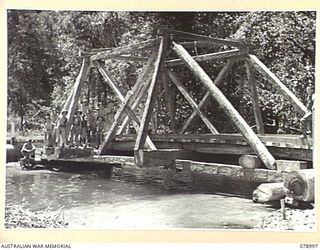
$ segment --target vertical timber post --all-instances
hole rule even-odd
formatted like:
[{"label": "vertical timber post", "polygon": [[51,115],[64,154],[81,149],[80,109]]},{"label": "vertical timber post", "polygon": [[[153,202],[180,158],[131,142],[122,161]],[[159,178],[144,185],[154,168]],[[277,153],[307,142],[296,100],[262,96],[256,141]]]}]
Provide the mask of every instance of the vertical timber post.
[{"label": "vertical timber post", "polygon": [[269,169],[276,169],[276,162],[274,158],[265,146],[243,118],[223,94],[215,85],[207,74],[182,46],[177,44],[173,42],[173,49],[177,54],[186,64],[193,74],[197,76],[205,85],[207,87],[211,94],[223,109],[226,114],[233,122],[238,129],[244,137],[248,143],[257,154],[261,160],[265,165]]},{"label": "vertical timber post", "polygon": [[161,81],[162,81],[165,93],[165,98],[170,119],[170,128],[173,133],[177,132],[176,131],[175,112],[175,110],[173,96],[174,98],[172,91],[174,91],[169,85],[168,76],[165,70],[165,64],[164,62],[169,53],[170,39],[169,34],[164,32],[163,37],[163,41],[164,57],[160,66],[161,77]]},{"label": "vertical timber post", "polygon": [[154,66],[154,70],[151,81],[149,87],[145,104],[144,110],[141,121],[134,148],[135,161],[138,166],[143,166],[143,152],[148,130],[148,127],[150,120],[152,112],[154,100],[156,96],[156,92],[157,88],[156,84],[158,80],[159,74],[159,69],[162,61],[163,55],[163,39],[162,37],[159,47],[157,58]]},{"label": "vertical timber post", "polygon": [[258,95],[257,90],[257,88],[255,80],[255,74],[253,70],[253,66],[252,66],[251,62],[246,61],[245,64],[248,81],[251,89],[252,103],[255,120],[257,127],[257,131],[259,135],[263,135],[265,134],[263,124],[261,112],[259,105]]}]

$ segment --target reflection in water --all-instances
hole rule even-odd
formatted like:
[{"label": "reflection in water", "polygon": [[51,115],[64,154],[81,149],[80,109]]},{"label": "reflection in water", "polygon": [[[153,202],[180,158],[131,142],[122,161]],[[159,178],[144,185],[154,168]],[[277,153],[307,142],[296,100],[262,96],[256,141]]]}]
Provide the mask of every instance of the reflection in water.
[{"label": "reflection in water", "polygon": [[253,203],[250,199],[207,193],[198,193],[191,187],[193,182],[199,183],[197,179],[190,180],[187,174],[178,180],[168,180],[168,176],[174,175],[162,170],[162,176],[153,177],[125,174],[121,178],[111,179],[103,173],[84,173],[78,174],[72,173],[52,172],[47,170],[23,171],[15,165],[8,165],[6,171],[6,204],[26,204],[27,208],[31,210],[44,209],[48,207],[55,210],[64,207],[64,215],[71,228],[138,229],[191,228],[212,228],[216,229],[223,228],[245,229],[253,227],[261,217],[274,210],[263,205]]},{"label": "reflection in water", "polygon": [[53,172],[46,170],[28,171],[22,171],[17,167],[12,165],[7,167],[6,196],[6,200],[7,204],[21,204],[21,202],[26,202],[31,210],[43,209],[49,206],[54,209],[58,209],[62,206],[69,208],[79,206],[98,204],[113,203],[121,201],[136,199],[153,199],[160,195],[171,194],[170,190],[149,186],[137,185],[133,183],[117,181],[110,178],[102,173],[85,173],[79,174],[73,173]]}]

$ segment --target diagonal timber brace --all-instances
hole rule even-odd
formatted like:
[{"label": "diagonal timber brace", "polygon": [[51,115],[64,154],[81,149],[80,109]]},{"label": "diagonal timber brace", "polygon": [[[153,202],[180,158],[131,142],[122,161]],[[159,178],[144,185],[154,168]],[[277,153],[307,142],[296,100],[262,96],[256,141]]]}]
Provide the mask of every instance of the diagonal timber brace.
[{"label": "diagonal timber brace", "polygon": [[[117,98],[119,99],[121,103],[124,103],[125,99],[125,98],[121,92],[117,85],[118,85],[111,76],[107,69],[104,68],[101,64],[101,63],[96,61],[94,64],[98,69],[101,74],[116,94]],[[129,105],[125,105],[125,110],[130,118],[134,121],[134,124],[133,125],[135,130],[138,131],[140,124],[140,122],[133,110],[131,109]],[[147,146],[151,149],[155,150],[156,148],[154,144],[152,142],[149,136],[147,136],[146,140]],[[112,139],[114,138],[110,138],[110,140]]]},{"label": "diagonal timber brace", "polygon": [[83,59],[80,71],[76,79],[72,93],[67,100],[64,107],[68,111],[67,118],[69,122],[74,116],[76,111],[77,105],[81,92],[82,87],[89,71],[90,69],[90,64],[88,60],[87,59]]},{"label": "diagonal timber brace", "polygon": [[[217,86],[221,84],[228,72],[232,67],[235,61],[236,60],[229,60],[222,69],[219,73],[215,79],[213,83]],[[183,134],[187,129],[190,125],[197,115],[197,113],[198,112],[194,111],[193,112],[183,127],[179,132],[179,134]],[[198,106],[199,109],[203,108],[210,100],[211,95],[209,91],[208,91],[199,103]]]},{"label": "diagonal timber brace", "polygon": [[172,81],[183,95],[189,103],[193,109],[199,116],[208,128],[212,134],[219,134],[219,133],[202,111],[199,108],[197,104],[190,95],[187,90],[183,85],[176,75],[172,72],[171,71],[167,71],[167,72],[169,76]]},{"label": "diagonal timber brace", "polygon": [[249,59],[251,62],[260,73],[268,78],[274,85],[278,90],[295,108],[301,115],[305,115],[308,111],[304,104],[280,81],[275,74],[274,74],[269,70],[267,66],[262,63],[257,57],[253,55],[249,55]]},{"label": "diagonal timber brace", "polygon": [[[154,52],[145,66],[142,73],[139,76],[132,90],[134,96],[129,101],[129,105],[133,111],[134,111],[141,102],[147,91],[152,75],[153,70],[153,66],[155,62],[157,54]],[[121,134],[130,122],[129,117],[125,117],[119,129],[117,134]]]}]

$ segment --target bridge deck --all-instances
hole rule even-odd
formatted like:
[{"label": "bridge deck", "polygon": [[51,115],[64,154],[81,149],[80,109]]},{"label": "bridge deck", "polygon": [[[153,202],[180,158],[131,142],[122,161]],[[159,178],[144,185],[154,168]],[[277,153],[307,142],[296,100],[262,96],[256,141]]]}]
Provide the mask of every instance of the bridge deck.
[{"label": "bridge deck", "polygon": [[[213,135],[213,134],[189,135],[165,134],[167,135],[149,135],[158,149],[178,149],[186,151],[201,153],[212,154],[240,155],[247,154],[254,154],[254,152],[245,140],[241,134],[225,134]],[[301,139],[299,135],[273,135],[258,136],[267,147],[271,154],[276,158],[281,159],[280,158],[312,161],[312,152],[313,142],[312,138]],[[122,135],[115,137],[109,148],[110,150],[125,151],[132,151],[135,143],[135,135]]]},{"label": "bridge deck", "polygon": [[[167,134],[163,135],[150,135],[153,142],[187,143],[185,142],[194,143],[231,144],[242,145],[248,145],[244,138],[241,134],[217,134],[219,135],[207,134],[196,135],[194,134],[190,135],[172,134]],[[299,135],[271,134],[270,135],[258,136],[266,146],[270,146],[286,148],[312,149],[313,142],[312,138],[307,138],[301,139]],[[128,142],[135,141],[135,135],[121,135],[114,138],[114,142]]]}]

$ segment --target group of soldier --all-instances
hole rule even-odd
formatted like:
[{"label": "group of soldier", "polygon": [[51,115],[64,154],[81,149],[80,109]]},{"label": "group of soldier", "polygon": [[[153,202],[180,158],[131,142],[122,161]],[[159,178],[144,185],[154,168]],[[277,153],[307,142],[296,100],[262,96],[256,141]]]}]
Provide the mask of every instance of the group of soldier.
[{"label": "group of soldier", "polygon": [[80,102],[79,108],[73,117],[68,120],[67,115],[68,111],[63,109],[59,116],[55,110],[50,114],[52,115],[46,117],[46,121],[44,125],[44,134],[45,146],[50,147],[54,146],[65,147],[81,147],[92,146],[98,148],[103,141],[104,133],[108,131],[113,121],[113,105],[109,104],[106,108],[100,101],[97,108],[89,108],[86,101]]}]

